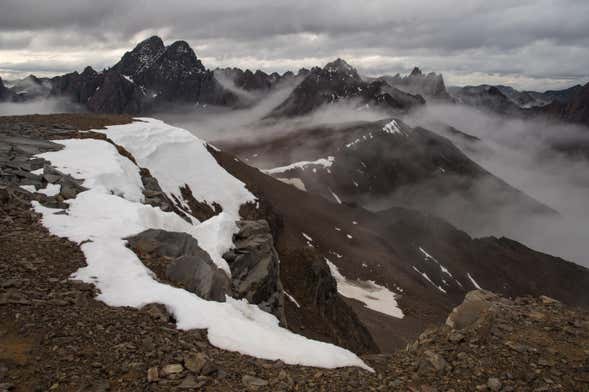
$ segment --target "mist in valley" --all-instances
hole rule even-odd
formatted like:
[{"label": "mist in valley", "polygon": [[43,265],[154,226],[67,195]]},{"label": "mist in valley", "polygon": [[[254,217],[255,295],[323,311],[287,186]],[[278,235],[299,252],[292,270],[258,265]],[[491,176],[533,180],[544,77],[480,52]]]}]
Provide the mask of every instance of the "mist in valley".
[{"label": "mist in valley", "polygon": [[[523,216],[507,209],[499,209],[485,213],[488,218],[485,222],[471,219],[461,200],[453,199],[430,201],[436,204],[436,211],[442,216],[474,236],[505,236],[519,241],[535,249],[576,262],[589,267],[589,255],[586,248],[589,243],[589,161],[582,155],[555,150],[554,146],[559,146],[559,150],[564,150],[566,146],[585,145],[589,139],[589,129],[579,126],[540,119],[520,119],[508,118],[457,105],[431,105],[406,117],[405,121],[414,126],[422,126],[449,138],[471,159],[496,176],[540,202],[557,211],[558,215],[529,213]],[[451,125],[459,130],[479,138],[477,143],[456,135],[452,136],[444,131],[444,124]],[[494,190],[485,183],[479,183],[476,192],[492,197]]]},{"label": "mist in valley", "polygon": [[48,98],[40,99],[24,102],[6,102],[0,103],[0,116],[19,115],[44,114],[48,114],[83,111],[83,109],[77,105],[73,104],[68,98],[55,98]]}]

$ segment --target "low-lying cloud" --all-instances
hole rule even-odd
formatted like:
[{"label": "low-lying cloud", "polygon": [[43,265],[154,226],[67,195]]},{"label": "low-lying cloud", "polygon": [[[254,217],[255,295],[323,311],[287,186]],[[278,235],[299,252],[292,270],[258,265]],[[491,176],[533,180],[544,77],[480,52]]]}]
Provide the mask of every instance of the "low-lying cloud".
[{"label": "low-lying cloud", "polygon": [[[457,105],[438,106],[429,106],[413,114],[405,120],[414,125],[422,125],[449,138],[440,122],[445,123],[481,139],[474,143],[457,136],[451,138],[470,158],[498,177],[537,200],[559,212],[560,216],[551,216],[532,214],[523,217],[499,211],[487,214],[489,218],[487,222],[470,221],[467,215],[453,204],[439,203],[439,214],[476,236],[492,235],[509,237],[520,241],[531,247],[589,267],[589,253],[587,247],[589,243],[589,209],[587,203],[589,192],[589,162],[586,157],[572,153],[577,144],[589,145],[589,128],[539,119],[518,119],[508,118]],[[482,192],[492,191],[483,187]],[[553,149],[556,144],[561,151]]]}]

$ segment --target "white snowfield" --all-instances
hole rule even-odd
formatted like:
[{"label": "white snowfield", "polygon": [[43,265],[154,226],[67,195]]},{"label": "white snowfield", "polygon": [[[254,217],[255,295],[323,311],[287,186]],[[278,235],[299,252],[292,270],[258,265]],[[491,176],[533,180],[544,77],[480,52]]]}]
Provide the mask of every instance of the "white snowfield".
[{"label": "white snowfield", "polygon": [[329,259],[324,258],[329,268],[332,275],[336,281],[338,293],[348,298],[355,299],[363,303],[367,308],[393,317],[400,318],[404,317],[402,310],[398,305],[396,299],[396,294],[392,292],[385,287],[377,284],[373,281],[351,281],[344,277],[339,271],[336,265],[332,263]]},{"label": "white snowfield", "polygon": [[193,218],[193,224],[188,223],[175,214],[141,203],[143,199],[139,167],[118,153],[114,146],[105,141],[90,139],[55,141],[64,146],[64,150],[39,154],[62,172],[84,180],[83,186],[89,189],[68,202],[69,206],[65,214],[56,214],[62,210],[47,208],[34,201],[34,209],[43,215],[43,224],[54,234],[78,242],[86,258],[87,266],[78,270],[72,277],[95,285],[99,290],[98,299],[111,306],[128,306],[139,308],[149,303],[162,303],[174,315],[179,329],[207,328],[210,342],[220,348],[270,360],[281,360],[286,363],[329,368],[355,366],[372,370],[352,352],[331,344],[315,341],[281,328],[276,318],[244,300],[236,300],[228,297],[225,303],[207,301],[188,291],[158,282],[152,273],[126,245],[125,238],[151,228],[188,233],[197,239],[214,260],[231,247],[231,236],[235,232],[239,206],[243,203],[255,200],[243,184],[220,167],[206,149],[205,143],[186,131],[152,119],[143,119],[144,122],[109,127],[105,132],[109,138],[132,153],[140,166],[145,167],[159,180],[163,190],[169,194],[179,194],[178,187],[188,183],[196,200],[216,201],[223,207],[223,213],[202,223]]}]

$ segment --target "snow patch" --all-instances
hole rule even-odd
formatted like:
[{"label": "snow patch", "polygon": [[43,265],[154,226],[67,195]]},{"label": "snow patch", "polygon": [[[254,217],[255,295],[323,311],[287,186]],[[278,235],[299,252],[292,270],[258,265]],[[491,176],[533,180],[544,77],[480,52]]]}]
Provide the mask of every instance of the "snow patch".
[{"label": "snow patch", "polygon": [[397,295],[389,290],[385,287],[377,284],[373,281],[363,281],[359,280],[353,281],[346,279],[339,271],[337,267],[326,258],[324,258],[329,267],[332,275],[336,281],[338,293],[348,298],[355,299],[363,303],[369,309],[397,318],[403,318],[404,314],[398,305],[396,299]]},{"label": "snow patch", "polygon": [[413,269],[423,277],[436,288],[440,291],[444,293],[447,293],[446,290],[439,286],[434,283],[429,277],[426,273],[422,272],[414,266],[412,266]]},{"label": "snow patch", "polygon": [[382,129],[383,132],[390,134],[403,134],[403,133],[399,127],[397,121],[392,119],[389,123],[385,124],[385,125]]},{"label": "snow patch", "polygon": [[437,264],[442,272],[451,277],[453,277],[453,276],[445,266],[440,263],[437,259],[432,256],[425,250],[421,247],[419,247],[419,251],[425,256],[425,260],[427,261],[432,260]]},{"label": "snow patch", "polygon": [[34,193],[36,192],[36,189],[34,185],[20,185],[20,189],[21,188],[29,192]]},{"label": "snow patch", "polygon": [[282,182],[293,186],[298,189],[302,191],[307,191],[304,183],[300,178],[293,177],[295,178],[275,178],[278,180]]},{"label": "snow patch", "polygon": [[[272,175],[273,174],[278,174],[286,172],[290,170],[299,169],[304,170],[306,166],[320,166],[326,168],[328,168],[332,166],[334,162],[334,156],[330,156],[327,158],[321,158],[314,161],[303,161],[297,162],[284,166],[266,170],[263,170],[264,173]],[[315,173],[317,168],[313,168]]]},{"label": "snow patch", "polygon": [[48,183],[46,188],[38,190],[37,192],[39,193],[47,195],[48,197],[52,197],[57,195],[60,193],[61,189],[61,185]]},{"label": "snow patch", "polygon": [[471,282],[475,287],[476,288],[480,290],[484,290],[481,287],[474,279],[470,274],[471,273],[467,273],[467,276]]},{"label": "snow patch", "polygon": [[294,303],[297,308],[301,308],[300,304],[298,303],[294,297],[287,292],[285,291],[283,291],[283,292],[290,301]]},{"label": "snow patch", "polygon": [[333,197],[338,204],[342,204],[342,202],[340,198],[329,188],[328,188]]}]

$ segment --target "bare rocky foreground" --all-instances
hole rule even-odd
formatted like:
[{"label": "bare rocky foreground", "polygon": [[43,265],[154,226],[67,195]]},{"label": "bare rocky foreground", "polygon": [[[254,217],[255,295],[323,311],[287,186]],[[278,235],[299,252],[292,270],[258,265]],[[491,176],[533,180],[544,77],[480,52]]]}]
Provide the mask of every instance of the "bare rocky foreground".
[{"label": "bare rocky foreground", "polygon": [[[462,302],[463,294],[456,290],[448,301],[429,293],[425,298],[433,304],[429,309],[416,302],[420,295],[426,295],[428,287],[407,281],[407,299],[400,304],[413,320],[399,324],[401,337],[396,345],[404,348],[389,354],[367,354],[362,357],[376,372],[371,373],[355,368],[329,370],[286,365],[278,361],[265,361],[217,349],[209,344],[204,331],[177,331],[172,318],[158,305],[150,305],[140,310],[129,308],[112,308],[94,299],[96,293],[92,286],[67,279],[86,262],[77,245],[49,234],[29,207],[31,199],[58,204],[79,190],[74,180],[56,176],[52,181],[61,181],[61,194],[52,198],[26,191],[14,185],[0,186],[0,390],[34,391],[55,390],[73,391],[138,390],[319,390],[506,391],[583,391],[589,389],[589,315],[585,310],[565,305],[548,297],[525,297],[511,300],[482,291],[469,292],[464,303],[456,309],[444,325],[443,321],[451,307]],[[302,302],[300,311],[289,301],[284,301],[285,321],[291,329],[309,336],[344,345],[358,352],[376,352],[374,340],[383,340],[369,323],[376,313],[343,299],[334,290],[334,283],[319,258],[299,237],[300,223],[294,220],[273,188],[289,187],[269,178],[262,180],[230,157],[219,156],[227,169],[240,175],[259,197],[267,196],[262,206],[265,216],[245,208],[242,215],[250,219],[267,218],[280,257],[282,282],[287,290]],[[129,117],[57,116],[2,118],[0,129],[18,130],[22,136],[39,139],[71,137],[78,130],[131,121]],[[14,178],[34,185],[39,177],[27,174],[43,166],[40,162],[11,159],[1,165],[3,179]],[[143,260],[162,280],[183,286],[157,262],[166,255],[143,247]],[[324,200],[296,194],[304,211],[324,210]],[[280,301],[269,295],[259,302],[280,317]],[[360,250],[365,237],[368,245],[378,242],[372,237],[360,233],[356,239]],[[511,254],[541,257],[510,244]],[[152,189],[151,202],[161,205],[172,202],[163,199]],[[30,154],[40,146],[16,143]],[[322,238],[317,232],[316,246],[331,242],[331,237]],[[244,247],[245,229],[236,243],[238,250]],[[515,286],[512,293],[533,292],[528,288]],[[583,299],[563,298],[565,302],[583,305]],[[351,221],[351,210],[341,209],[339,213]],[[490,278],[482,281],[483,287],[494,287]],[[245,295],[252,291],[234,281],[233,286],[242,287]],[[566,263],[567,274],[574,275],[576,270]],[[267,241],[268,233],[258,232],[262,241]],[[239,253],[228,257],[239,263]],[[422,314],[426,309],[431,312],[429,319]],[[50,143],[44,142],[41,148],[52,148]],[[553,294],[563,294],[553,286]],[[377,229],[366,224],[366,231]]]}]

